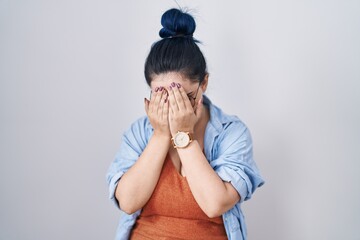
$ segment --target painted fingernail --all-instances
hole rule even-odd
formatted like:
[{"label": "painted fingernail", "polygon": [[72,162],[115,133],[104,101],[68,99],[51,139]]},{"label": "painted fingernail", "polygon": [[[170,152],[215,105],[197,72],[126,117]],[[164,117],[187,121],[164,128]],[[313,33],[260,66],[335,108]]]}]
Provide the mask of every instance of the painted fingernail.
[{"label": "painted fingernail", "polygon": [[159,91],[162,91],[163,89],[162,85],[160,88],[159,86]]},{"label": "painted fingernail", "polygon": [[177,87],[180,88],[181,86],[181,84],[179,83],[177,83]]},{"label": "painted fingernail", "polygon": [[155,91],[156,93],[159,89],[157,86],[155,89]]},{"label": "painted fingernail", "polygon": [[172,90],[172,86],[169,86],[169,89]]},{"label": "painted fingernail", "polygon": [[173,87],[177,86],[176,85],[175,82],[172,82],[171,85]]}]

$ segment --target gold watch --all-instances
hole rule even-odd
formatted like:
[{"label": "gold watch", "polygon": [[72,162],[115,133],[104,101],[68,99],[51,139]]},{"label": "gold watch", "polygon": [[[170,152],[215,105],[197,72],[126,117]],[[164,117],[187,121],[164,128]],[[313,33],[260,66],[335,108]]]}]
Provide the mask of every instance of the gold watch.
[{"label": "gold watch", "polygon": [[193,140],[193,139],[190,133],[188,132],[179,131],[171,138],[172,142],[174,148],[186,148]]}]

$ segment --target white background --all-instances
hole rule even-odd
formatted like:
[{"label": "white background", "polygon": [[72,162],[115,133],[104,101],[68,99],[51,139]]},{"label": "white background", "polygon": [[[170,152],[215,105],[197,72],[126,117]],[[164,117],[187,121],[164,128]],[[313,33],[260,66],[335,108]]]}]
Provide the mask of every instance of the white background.
[{"label": "white background", "polygon": [[[152,43],[159,40],[160,18],[164,11],[177,5],[172,1],[109,1],[0,0],[0,229],[0,240],[77,239],[113,239],[119,215],[118,211],[109,200],[105,174],[119,146],[122,133],[136,119],[144,114],[143,98],[149,95],[143,72],[144,62]],[[288,0],[266,1],[179,1],[180,5],[189,7],[197,22],[195,37],[203,42],[201,48],[208,62],[210,81],[207,95],[226,112],[238,115],[249,127],[253,136],[255,159],[266,181],[265,185],[257,190],[252,199],[243,204],[250,239],[321,239],[325,240],[346,239],[359,239],[360,213],[360,162],[360,2],[355,0],[303,1]]]}]

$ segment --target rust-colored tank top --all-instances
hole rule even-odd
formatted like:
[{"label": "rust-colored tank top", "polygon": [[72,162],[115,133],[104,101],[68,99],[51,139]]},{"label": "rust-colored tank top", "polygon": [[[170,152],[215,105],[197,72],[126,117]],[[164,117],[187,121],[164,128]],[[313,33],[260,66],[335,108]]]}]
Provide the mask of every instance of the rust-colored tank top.
[{"label": "rust-colored tank top", "polygon": [[195,200],[192,194],[186,178],[180,175],[173,164],[169,156],[167,156],[157,185],[151,197],[147,203],[143,208],[142,212],[136,221],[130,237],[131,240],[157,239],[211,239],[222,240],[227,239],[227,237],[223,222],[222,217],[210,218],[203,212]]}]

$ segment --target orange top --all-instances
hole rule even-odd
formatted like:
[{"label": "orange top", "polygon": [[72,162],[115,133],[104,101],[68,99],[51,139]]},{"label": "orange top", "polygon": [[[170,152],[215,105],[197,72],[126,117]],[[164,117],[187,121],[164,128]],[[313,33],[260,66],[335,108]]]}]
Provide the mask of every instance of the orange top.
[{"label": "orange top", "polygon": [[130,236],[130,240],[157,239],[227,239],[227,237],[223,222],[222,217],[210,218],[203,212],[195,200],[185,177],[181,176],[173,164],[170,158],[167,156],[160,176],[157,184],[151,197],[147,203],[143,208],[142,212],[136,222]]}]

